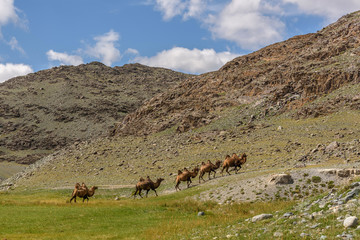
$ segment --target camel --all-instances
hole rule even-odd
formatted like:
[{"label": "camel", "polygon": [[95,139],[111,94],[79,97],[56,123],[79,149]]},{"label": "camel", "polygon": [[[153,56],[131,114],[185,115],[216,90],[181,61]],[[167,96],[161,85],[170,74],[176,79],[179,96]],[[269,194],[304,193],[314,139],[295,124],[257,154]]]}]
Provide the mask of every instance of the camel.
[{"label": "camel", "polygon": [[86,198],[88,203],[89,200],[89,197],[91,197],[95,194],[95,190],[99,188],[95,186],[92,186],[89,190],[87,187],[84,183],[82,183],[81,187],[79,183],[76,183],[74,190],[72,194],[72,198],[70,200],[70,204],[73,199],[74,199],[74,202],[76,202],[76,197],[83,198],[83,202],[84,202]]},{"label": "camel", "polygon": [[183,172],[180,170],[178,170],[178,174],[175,181],[176,181],[176,185],[175,187],[176,191],[178,190],[182,190],[179,188],[179,184],[182,182],[180,181],[186,181],[187,183],[187,187],[189,187],[191,183],[192,183],[191,178],[195,178],[197,175],[199,171],[199,169],[200,168],[196,167],[192,170],[194,171],[189,171],[185,168]]},{"label": "camel", "polygon": [[238,171],[237,167],[239,167],[239,169],[241,169],[241,165],[245,163],[247,159],[247,156],[244,152],[239,159],[238,155],[234,153],[233,154],[231,158],[228,154],[226,157],[223,163],[223,166],[221,171],[222,175],[225,168],[226,170],[226,172],[230,175],[231,175],[228,170],[230,166],[231,167],[235,167],[234,168],[236,175]]},{"label": "camel", "polygon": [[136,189],[135,193],[133,193],[135,199],[137,192],[141,198],[143,198],[141,194],[142,189],[143,190],[146,190],[146,197],[148,196],[148,192],[151,190],[153,190],[155,193],[157,197],[158,195],[155,189],[159,187],[161,183],[164,179],[162,178],[158,178],[156,182],[153,182],[148,176],[146,180],[141,177],[139,181],[136,185]]},{"label": "camel", "polygon": [[216,172],[215,170],[219,168],[221,164],[221,162],[219,159],[214,165],[209,159],[207,164],[203,162],[201,168],[200,166],[199,179],[199,184],[202,178],[203,181],[206,181],[203,178],[204,174],[207,172],[209,173],[208,177],[210,181],[210,176],[211,172],[214,172],[214,179],[215,177]]}]

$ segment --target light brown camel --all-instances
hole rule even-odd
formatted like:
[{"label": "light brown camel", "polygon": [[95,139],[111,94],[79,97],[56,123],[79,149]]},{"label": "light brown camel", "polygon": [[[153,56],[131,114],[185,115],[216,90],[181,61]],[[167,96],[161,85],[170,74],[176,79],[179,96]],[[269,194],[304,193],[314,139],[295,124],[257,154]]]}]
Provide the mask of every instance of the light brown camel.
[{"label": "light brown camel", "polygon": [[221,171],[222,175],[225,168],[226,170],[226,171],[230,176],[229,170],[228,172],[229,167],[234,167],[235,172],[237,175],[238,170],[237,168],[238,166],[240,170],[242,165],[246,162],[247,158],[247,156],[244,152],[239,159],[239,157],[234,152],[231,158],[228,154],[226,157],[223,163],[223,166]]},{"label": "light brown camel", "polygon": [[143,190],[146,190],[146,197],[148,196],[148,192],[151,190],[153,190],[155,192],[156,196],[158,196],[156,190],[156,188],[158,188],[163,180],[165,179],[161,178],[158,178],[156,182],[153,182],[148,176],[146,180],[141,177],[139,181],[136,185],[136,189],[135,193],[133,193],[135,199],[137,192],[141,198],[143,198],[141,194],[142,189]]},{"label": "light brown camel", "polygon": [[199,171],[199,169],[200,168],[196,167],[192,170],[194,171],[189,171],[185,168],[183,172],[180,170],[178,170],[178,174],[175,181],[176,183],[175,187],[176,191],[178,190],[182,190],[179,188],[179,184],[182,182],[180,181],[186,181],[187,183],[187,187],[189,187],[191,183],[192,183],[191,178],[195,178],[197,175]]},{"label": "light brown camel", "polygon": [[87,187],[84,183],[82,183],[81,187],[79,183],[76,183],[75,187],[72,194],[72,198],[70,200],[70,204],[73,199],[74,199],[74,202],[76,202],[76,197],[83,198],[83,202],[84,202],[86,198],[88,203],[89,200],[89,197],[91,197],[95,194],[95,190],[99,188],[95,186],[92,186],[89,190]]},{"label": "light brown camel", "polygon": [[199,184],[202,178],[203,181],[206,181],[203,178],[203,177],[206,172],[208,172],[208,177],[210,181],[210,176],[211,172],[214,172],[214,179],[215,177],[216,172],[215,170],[219,168],[221,164],[221,162],[219,159],[214,165],[209,159],[207,164],[203,162],[201,168],[200,166],[199,177]]}]

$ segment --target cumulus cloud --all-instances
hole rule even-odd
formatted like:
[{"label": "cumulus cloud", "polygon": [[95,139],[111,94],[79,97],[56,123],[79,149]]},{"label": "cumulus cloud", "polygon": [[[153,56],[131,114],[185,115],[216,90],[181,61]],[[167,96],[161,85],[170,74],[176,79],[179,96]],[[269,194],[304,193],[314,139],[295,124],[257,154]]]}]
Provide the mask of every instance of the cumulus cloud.
[{"label": "cumulus cloud", "polygon": [[284,3],[290,3],[294,4],[298,7],[300,11],[307,14],[316,15],[324,17],[329,21],[334,21],[345,14],[353,12],[360,9],[360,0],[317,0],[318,1],[310,0],[283,0]]},{"label": "cumulus cloud", "polygon": [[19,18],[16,12],[16,9],[14,5],[14,0],[0,0],[0,27],[9,23],[9,22],[13,22],[15,23],[19,21]]},{"label": "cumulus cloud", "polygon": [[93,37],[96,42],[95,46],[89,46],[85,51],[89,56],[94,57],[100,59],[105,64],[109,66],[114,62],[120,59],[121,58],[120,51],[116,48],[115,43],[119,40],[120,36],[116,31],[110,30],[109,32],[99,36]]},{"label": "cumulus cloud", "polygon": [[[244,1],[246,0],[233,0],[217,15],[210,15],[206,21],[210,30],[215,38],[220,38],[234,42],[244,49],[253,50],[257,49],[260,47],[282,40],[285,28],[285,24],[280,20],[276,16],[274,13],[280,9],[275,6],[273,6],[269,3],[265,4],[260,0]],[[271,11],[275,16],[270,16]]]},{"label": "cumulus cloud", "polygon": [[54,50],[50,50],[46,53],[47,55],[49,60],[52,61],[59,61],[61,65],[79,65],[83,63],[83,61],[82,57],[75,55],[70,55],[66,53],[62,53],[53,51]]},{"label": "cumulus cloud", "polygon": [[29,65],[21,64],[17,64],[8,63],[4,64],[0,64],[0,82],[3,82],[9,79],[14,77],[28,74],[33,72],[33,70]]},{"label": "cumulus cloud", "polygon": [[233,54],[227,51],[218,53],[212,49],[205,49],[201,50],[195,48],[191,50],[186,48],[179,47],[175,47],[169,50],[165,50],[152,57],[136,57],[133,62],[138,62],[148,66],[161,67],[169,68],[174,70],[181,71],[189,73],[202,73],[217,70],[227,62],[238,56],[237,54]]}]

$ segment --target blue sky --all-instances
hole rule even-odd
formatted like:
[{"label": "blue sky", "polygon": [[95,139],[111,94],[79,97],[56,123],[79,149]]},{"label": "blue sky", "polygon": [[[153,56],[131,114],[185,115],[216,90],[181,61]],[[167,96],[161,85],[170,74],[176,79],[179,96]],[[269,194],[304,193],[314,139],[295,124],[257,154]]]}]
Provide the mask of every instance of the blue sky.
[{"label": "blue sky", "polygon": [[178,71],[197,74],[216,70],[233,58],[255,51],[272,43],[284,40],[296,35],[317,31],[345,14],[360,10],[360,0],[60,0],[0,0],[0,83],[10,78],[61,65],[77,65],[94,61],[99,61],[109,66],[121,66],[128,63],[138,62],[146,65],[165,67]]}]

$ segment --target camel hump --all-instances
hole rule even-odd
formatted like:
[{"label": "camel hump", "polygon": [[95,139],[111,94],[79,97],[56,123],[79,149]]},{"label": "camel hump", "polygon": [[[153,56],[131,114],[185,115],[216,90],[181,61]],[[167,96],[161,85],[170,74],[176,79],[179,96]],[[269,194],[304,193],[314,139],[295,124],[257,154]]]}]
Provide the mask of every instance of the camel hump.
[{"label": "camel hump", "polygon": [[230,158],[230,155],[226,155],[225,159],[228,158]]},{"label": "camel hump", "polygon": [[180,170],[178,170],[178,175],[182,174],[182,171]]},{"label": "camel hump", "polygon": [[142,177],[140,177],[139,181],[142,182],[146,180]]}]

